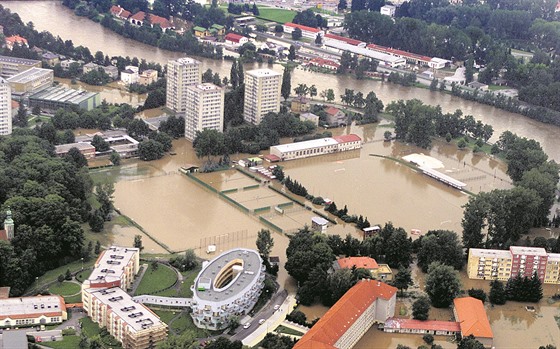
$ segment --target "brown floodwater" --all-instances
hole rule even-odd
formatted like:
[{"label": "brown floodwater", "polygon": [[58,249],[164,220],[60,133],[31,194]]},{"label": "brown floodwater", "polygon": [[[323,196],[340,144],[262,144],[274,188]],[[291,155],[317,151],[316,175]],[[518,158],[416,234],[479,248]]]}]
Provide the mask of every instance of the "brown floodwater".
[{"label": "brown floodwater", "polygon": [[[435,105],[439,104],[444,112],[452,112],[459,108],[466,114],[472,114],[476,119],[492,125],[495,131],[492,141],[496,140],[503,131],[509,130],[520,135],[538,140],[550,157],[560,163],[560,127],[546,125],[522,116],[470,101],[426,89],[399,86],[394,84],[368,80],[359,81],[349,76],[318,74],[298,67],[292,74],[292,85],[314,83],[319,91],[330,88],[334,90],[336,96],[343,94],[346,88],[364,92],[374,91],[381,100],[386,104],[393,100],[417,98],[428,104]],[[149,61],[165,64],[167,60],[185,56],[181,53],[164,50],[143,44],[123,37],[86,18],[75,16],[73,12],[57,1],[0,1],[3,6],[17,12],[25,23],[32,21],[37,30],[47,30],[65,40],[72,40],[75,46],[82,45],[88,47],[93,54],[99,49],[109,56],[117,55],[144,58]],[[223,76],[229,76],[231,62],[197,58],[203,62],[204,70],[209,68]],[[259,66],[258,64],[247,64],[245,70]],[[277,64],[271,68],[280,71],[284,68]]]},{"label": "brown floodwater", "polygon": [[59,82],[59,85],[69,88],[99,93],[102,101],[104,100],[108,103],[117,104],[126,103],[136,107],[144,104],[147,94],[137,94],[128,92],[125,87],[119,82],[113,82],[105,86],[96,86],[77,81],[73,85],[70,79],[55,78],[55,81]]}]

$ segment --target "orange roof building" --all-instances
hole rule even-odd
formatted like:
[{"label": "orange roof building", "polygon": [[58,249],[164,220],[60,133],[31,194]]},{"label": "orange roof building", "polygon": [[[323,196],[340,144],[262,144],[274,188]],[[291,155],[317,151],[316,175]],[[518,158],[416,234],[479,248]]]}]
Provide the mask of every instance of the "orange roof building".
[{"label": "orange roof building", "polygon": [[464,297],[454,299],[454,314],[457,322],[459,322],[462,336],[465,337],[472,335],[486,347],[492,347],[493,341],[493,333],[482,301],[472,297]]},{"label": "orange roof building", "polygon": [[[371,274],[374,279],[384,281],[389,281],[393,279],[393,274],[391,268],[386,264],[378,264],[375,259],[368,257],[348,257],[339,259],[333,262],[333,270],[344,269],[352,269],[353,267],[367,269]],[[356,135],[350,134],[351,135],[339,136],[344,138],[342,139],[336,139],[340,137],[335,137],[333,138],[343,145],[348,144],[350,145],[355,142],[361,143],[361,139]],[[352,136],[358,137],[356,139]]]},{"label": "orange roof building", "polygon": [[17,44],[21,46],[27,46],[28,48],[28,43],[27,39],[18,35],[13,35],[15,36],[6,37],[5,40],[6,47],[10,49],[10,50],[13,49],[14,45]]},{"label": "orange roof building", "polygon": [[356,266],[356,268],[373,269],[379,268],[375,259],[368,257],[349,257],[347,258],[342,258],[337,260],[336,262],[342,270],[345,268],[350,269]]},{"label": "orange roof building", "polygon": [[375,322],[384,322],[394,315],[397,289],[384,283],[373,280],[362,280],[345,293],[313,327],[295,344],[294,349],[351,349]]}]

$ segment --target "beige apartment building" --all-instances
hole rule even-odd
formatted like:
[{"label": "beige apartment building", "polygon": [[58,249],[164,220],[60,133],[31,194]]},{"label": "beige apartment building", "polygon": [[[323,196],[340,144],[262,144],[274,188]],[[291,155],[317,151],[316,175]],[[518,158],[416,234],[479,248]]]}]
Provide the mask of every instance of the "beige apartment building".
[{"label": "beige apartment building", "polygon": [[191,85],[200,84],[202,76],[201,71],[201,62],[188,57],[185,57],[174,60],[169,60],[167,66],[167,78],[166,101],[166,107],[177,113],[185,113],[187,106],[187,86]]},{"label": "beige apartment building", "polygon": [[224,89],[211,83],[203,83],[194,85],[187,86],[187,101],[185,115],[185,136],[188,140],[193,141],[197,131],[201,131],[205,129],[213,129],[223,133],[224,113]]},{"label": "beige apartment building", "polygon": [[54,78],[54,74],[53,70],[33,67],[32,68],[10,77],[7,80],[10,84],[12,90],[12,94],[20,96],[27,93],[32,94],[43,90],[53,85]]},{"label": "beige apartment building", "polygon": [[11,93],[11,88],[9,83],[4,79],[0,77],[0,136],[12,134],[12,116]]},{"label": "beige apartment building", "polygon": [[0,56],[0,77],[7,78],[27,70],[34,67],[39,68],[43,67],[41,61],[7,56]]},{"label": "beige apartment building", "polygon": [[474,279],[496,280],[506,281],[512,277],[518,275],[530,277],[536,272],[541,282],[549,284],[560,284],[560,254],[549,253],[543,248],[531,247],[511,246],[509,250],[470,249],[468,258],[467,271],[469,278]]},{"label": "beige apartment building", "polygon": [[264,116],[270,112],[279,112],[280,108],[280,98],[281,92],[282,74],[269,69],[254,69],[246,72],[245,77],[244,117],[245,121],[254,124],[259,124]]}]

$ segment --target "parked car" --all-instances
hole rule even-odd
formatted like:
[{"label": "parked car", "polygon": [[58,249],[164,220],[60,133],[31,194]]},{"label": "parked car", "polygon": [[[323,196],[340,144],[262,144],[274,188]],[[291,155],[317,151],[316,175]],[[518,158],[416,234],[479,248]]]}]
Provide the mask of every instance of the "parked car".
[{"label": "parked car", "polygon": [[251,325],[251,324],[252,323],[248,322],[244,324],[243,327],[244,329],[248,329]]},{"label": "parked car", "polygon": [[267,320],[263,319],[260,319],[259,321],[259,325],[260,323],[261,325]]}]

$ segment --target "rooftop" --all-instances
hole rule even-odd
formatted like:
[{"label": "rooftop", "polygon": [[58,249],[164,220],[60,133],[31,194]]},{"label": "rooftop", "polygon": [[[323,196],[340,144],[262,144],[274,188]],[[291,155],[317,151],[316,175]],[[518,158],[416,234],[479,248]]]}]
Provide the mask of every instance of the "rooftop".
[{"label": "rooftop", "polygon": [[53,70],[34,67],[15,75],[6,79],[11,83],[27,83],[36,79],[42,77],[46,75],[54,75]]},{"label": "rooftop", "polygon": [[274,76],[280,76],[281,74],[273,70],[264,68],[262,69],[256,69],[247,71],[246,73],[255,77]]},{"label": "rooftop", "polygon": [[318,139],[300,142],[291,143],[278,145],[274,146],[277,150],[283,153],[293,151],[298,151],[303,150],[325,146],[333,146],[338,144],[338,142],[332,138],[322,138]]},{"label": "rooftop", "polygon": [[334,345],[339,338],[349,329],[364,311],[374,302],[379,298],[388,300],[395,295],[397,289],[384,283],[372,280],[361,280],[343,295],[299,341],[295,344],[294,349],[323,348],[335,348]]},{"label": "rooftop", "polygon": [[403,61],[403,58],[398,57],[388,54],[376,51],[372,49],[364,48],[333,40],[325,42],[326,45],[344,51],[349,51],[354,53],[381,61],[391,63],[397,63]]},{"label": "rooftop", "polygon": [[560,262],[560,253],[552,253],[548,254],[548,261],[550,262],[554,261],[555,262]]},{"label": "rooftop", "polygon": [[471,334],[478,338],[493,338],[493,334],[483,303],[478,299],[471,297],[465,297],[463,298],[458,298],[454,299],[455,314],[460,325],[461,331],[463,337],[471,335]]},{"label": "rooftop", "polygon": [[298,28],[302,30],[302,31],[306,31],[315,33],[319,33],[320,31],[319,29],[302,25],[289,22],[287,23],[285,23],[284,26],[286,26],[294,28]]},{"label": "rooftop", "polygon": [[87,289],[84,291],[89,293],[94,297],[98,299],[104,304],[110,307],[112,312],[126,323],[133,332],[138,332],[153,327],[166,326],[151,310],[142,304],[134,301],[131,296],[121,289],[117,287],[106,289]]},{"label": "rooftop", "polygon": [[199,83],[201,84],[192,85],[188,86],[188,88],[199,89],[197,90],[208,91],[219,91],[223,90],[222,87],[220,87],[214,84],[210,83]]},{"label": "rooftop", "polygon": [[68,152],[71,148],[76,148],[81,151],[83,151],[90,150],[95,151],[95,147],[90,144],[90,143],[83,142],[80,142],[76,143],[72,143],[59,145],[55,146],[55,150],[56,154],[64,154]]},{"label": "rooftop", "polygon": [[107,250],[103,251],[96,261],[95,267],[87,281],[93,282],[101,280],[105,282],[121,281],[121,276],[124,272],[124,268],[136,254],[140,252],[138,248],[130,248],[111,246]]},{"label": "rooftop", "polygon": [[352,269],[355,265],[357,269],[358,268],[371,269],[375,269],[379,267],[375,259],[368,257],[349,257],[347,258],[342,258],[337,260],[336,262],[341,269]]},{"label": "rooftop", "polygon": [[312,217],[312,222],[321,226],[329,224],[328,223],[328,221],[322,217],[316,216],[317,217]]},{"label": "rooftop", "polygon": [[534,247],[511,246],[510,249],[511,253],[514,254],[532,255],[541,256],[546,256],[547,254],[546,250],[544,248]]},{"label": "rooftop", "polygon": [[46,89],[30,96],[29,98],[31,99],[49,101],[73,104],[77,105],[86,100],[97,95],[97,92],[91,92],[83,90],[76,90],[76,89],[54,86]]},{"label": "rooftop", "polygon": [[411,319],[397,318],[388,318],[384,325],[385,328],[396,329],[408,329],[438,331],[445,331],[460,332],[460,324],[457,322],[445,321],[429,320],[423,321]]},{"label": "rooftop", "polygon": [[509,250],[502,250],[484,249],[473,248],[469,249],[469,254],[475,256],[485,258],[511,258],[512,256]]},{"label": "rooftop", "polygon": [[65,303],[62,297],[55,295],[49,296],[17,297],[4,299],[0,299],[0,320],[3,320],[7,318],[15,319],[20,318],[24,318],[37,317],[43,314],[46,316],[61,316],[63,311],[66,311]]},{"label": "rooftop", "polygon": [[333,34],[328,33],[323,36],[327,39],[330,39],[342,41],[352,45],[354,45],[356,46],[363,43],[362,41],[341,36],[334,34]]},{"label": "rooftop", "polygon": [[244,38],[244,36],[237,34],[233,33],[229,33],[225,35],[225,40],[231,41],[239,43],[242,38]]},{"label": "rooftop", "polygon": [[41,61],[28,59],[6,56],[1,56],[0,54],[0,63],[10,63],[26,65],[35,65]]},{"label": "rooftop", "polygon": [[[199,299],[209,301],[224,301],[230,298],[237,297],[245,292],[251,287],[254,280],[259,278],[262,268],[262,260],[257,252],[249,249],[237,248],[223,253],[205,264],[195,280],[194,295]],[[229,283],[215,284],[216,280],[223,275],[222,271],[226,270],[228,267],[233,269],[232,277]]]},{"label": "rooftop", "polygon": [[354,134],[349,134],[347,135],[343,135],[332,137],[339,143],[345,143],[361,141],[362,140],[358,135]]},{"label": "rooftop", "polygon": [[188,57],[183,57],[173,60],[169,60],[168,63],[173,62],[174,62],[181,65],[188,65],[195,64],[200,65],[201,63],[201,62],[192,58]]}]

